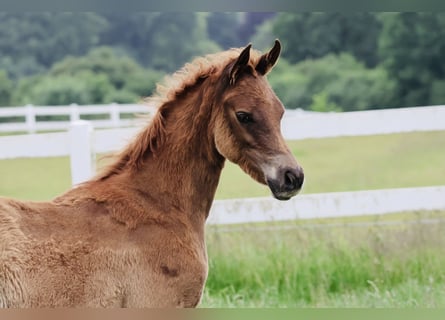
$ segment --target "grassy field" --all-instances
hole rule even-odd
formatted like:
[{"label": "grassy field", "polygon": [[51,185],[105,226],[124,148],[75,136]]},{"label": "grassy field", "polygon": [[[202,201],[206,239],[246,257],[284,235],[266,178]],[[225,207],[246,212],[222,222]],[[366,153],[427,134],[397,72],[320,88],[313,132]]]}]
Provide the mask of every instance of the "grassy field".
[{"label": "grassy field", "polygon": [[[445,144],[445,131],[438,132],[424,132],[358,137],[348,137],[321,139],[311,139],[289,142],[290,147],[305,171],[305,182],[302,193],[310,193],[388,188],[440,185],[445,184],[445,153],[442,148]],[[69,158],[56,158],[0,160],[0,195],[32,200],[47,200],[70,188]],[[255,182],[235,165],[228,162],[223,172],[216,196],[217,199],[265,196],[269,195],[268,188]]]},{"label": "grassy field", "polygon": [[221,226],[208,228],[207,243],[209,253],[210,271],[201,307],[445,307],[445,222],[430,224],[421,224],[419,218],[445,216],[445,212],[405,212],[404,217],[411,217],[409,222],[393,224],[379,224],[379,217],[372,218],[368,225],[352,226],[342,223],[342,219],[333,219],[320,225],[306,222],[290,222],[285,225],[270,225],[263,227],[245,225],[230,229]]},{"label": "grassy field", "polygon": [[38,158],[28,159],[24,158],[7,160],[0,160],[0,196],[12,197],[29,200],[48,200],[65,191],[71,186],[70,179],[70,165],[68,157],[55,157],[53,158]]}]

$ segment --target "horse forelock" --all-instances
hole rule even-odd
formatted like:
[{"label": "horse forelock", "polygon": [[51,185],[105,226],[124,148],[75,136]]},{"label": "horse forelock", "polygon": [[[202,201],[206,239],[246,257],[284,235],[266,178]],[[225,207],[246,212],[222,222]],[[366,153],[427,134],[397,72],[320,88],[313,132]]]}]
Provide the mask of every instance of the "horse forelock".
[{"label": "horse forelock", "polygon": [[[165,77],[162,83],[157,85],[156,92],[150,97],[144,99],[144,102],[157,106],[157,111],[147,126],[142,129],[125,149],[116,155],[116,160],[110,165],[106,167],[96,178],[96,180],[104,180],[111,176],[119,173],[126,169],[139,169],[141,166],[145,157],[149,153],[155,153],[158,148],[162,146],[165,136],[165,131],[164,120],[165,116],[176,104],[180,102],[181,97],[186,95],[193,87],[203,79],[210,77],[221,78],[230,66],[238,57],[243,48],[234,48],[229,50],[196,58],[191,62],[186,64],[176,72],[169,76]],[[250,63],[253,67],[259,62],[261,55],[257,50],[251,50]]]}]

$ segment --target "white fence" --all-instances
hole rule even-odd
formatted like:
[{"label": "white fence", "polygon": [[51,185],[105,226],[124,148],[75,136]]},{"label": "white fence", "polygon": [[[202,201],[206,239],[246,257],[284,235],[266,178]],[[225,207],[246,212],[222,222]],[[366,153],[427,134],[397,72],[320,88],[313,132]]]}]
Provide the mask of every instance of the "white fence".
[{"label": "white fence", "polygon": [[251,222],[266,222],[321,218],[372,215],[378,215],[405,211],[428,210],[445,210],[445,186],[431,187],[406,188],[394,189],[373,190],[350,192],[340,192],[313,194],[305,194],[299,195],[287,201],[280,201],[270,198],[259,198],[224,200],[214,201],[207,223],[212,224],[233,224]]},{"label": "white fence", "polygon": [[[225,224],[246,222],[328,217],[386,213],[408,210],[422,210],[445,209],[445,186],[433,187],[352,192],[300,195],[287,202],[282,202],[269,198],[246,199],[215,201],[209,223]],[[445,106],[368,111],[344,113],[318,113],[299,111],[289,111],[283,121],[283,133],[287,139],[293,140],[306,138],[377,134],[397,132],[445,130]],[[0,159],[8,159],[22,157],[33,157],[70,156],[73,185],[85,180],[94,173],[94,154],[108,152],[122,148],[140,128],[138,127],[98,130],[93,130],[93,122],[80,120],[71,122],[69,132],[63,132],[9,136],[0,137]],[[143,112],[148,107],[138,106],[137,112]],[[115,115],[113,127],[123,125],[117,122]]]},{"label": "white fence", "polygon": [[[362,111],[338,113],[323,113],[298,110],[288,110],[285,114],[282,124],[283,135],[290,140],[324,137],[379,134],[388,133],[416,131],[445,130],[445,106],[431,106],[429,107],[419,107]],[[133,104],[119,104],[84,106],[73,105],[67,106],[34,106],[30,105],[23,107],[0,107],[0,132],[24,132],[33,133],[38,131],[67,130],[71,123],[91,115],[103,115],[107,119],[95,120],[90,120],[94,128],[107,128],[126,127],[138,125],[140,121],[134,119],[122,118],[123,114],[152,114],[156,109],[152,106]],[[60,121],[47,121],[38,119],[45,116],[64,116],[68,120]],[[23,118],[12,122],[1,123],[1,119],[16,117]]]},{"label": "white fence", "polygon": [[[73,104],[68,106],[38,106],[28,105],[24,107],[0,107],[0,120],[7,118],[15,118],[11,121],[0,123],[0,132],[22,132],[33,133],[39,131],[62,130],[67,130],[72,122],[76,121],[89,116],[99,116],[100,119],[90,120],[94,128],[121,127],[132,126],[136,124],[138,120],[121,117],[125,115],[142,114],[151,113],[155,111],[154,107],[145,105],[135,104],[86,105],[81,105]],[[39,120],[43,117],[49,116],[61,116],[67,120]]]},{"label": "white fence", "polygon": [[428,107],[417,107],[394,109],[373,110],[337,113],[333,112],[325,113],[302,111],[303,110],[288,111],[282,122],[283,135],[288,139],[292,140],[341,136],[350,136],[382,134],[417,131],[424,131],[445,130],[445,106],[430,106]]}]

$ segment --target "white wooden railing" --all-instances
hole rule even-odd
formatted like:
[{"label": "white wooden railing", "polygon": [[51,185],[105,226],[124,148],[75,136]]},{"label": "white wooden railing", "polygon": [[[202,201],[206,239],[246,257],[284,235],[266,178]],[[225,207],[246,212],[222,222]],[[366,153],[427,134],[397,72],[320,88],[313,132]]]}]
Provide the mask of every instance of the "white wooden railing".
[{"label": "white wooden railing", "polygon": [[408,211],[445,210],[445,186],[439,186],[373,190],[369,190],[350,192],[339,192],[312,194],[304,194],[298,195],[287,201],[279,201],[269,197],[242,199],[219,200],[214,202],[207,223],[212,224],[235,224],[242,223],[284,221],[303,219],[313,219],[339,217],[346,217],[370,215],[380,215]]},{"label": "white wooden railing", "polygon": [[[258,221],[285,220],[301,218],[313,218],[387,213],[408,210],[445,210],[445,186],[398,189],[304,195],[300,195],[286,202],[280,202],[271,198],[244,199],[215,201],[209,223],[225,224]],[[77,120],[69,123],[69,131],[50,133],[7,136],[0,137],[0,159],[8,159],[22,157],[37,157],[70,156],[73,185],[85,181],[94,173],[94,154],[113,151],[122,148],[141,127],[135,126],[126,128],[95,130],[96,122],[81,120]],[[445,130],[445,106],[428,107],[325,114],[300,111],[289,111],[283,121],[283,133],[287,139],[291,140],[318,137],[326,137],[350,135],[362,135],[416,131]],[[115,122],[112,126],[121,126],[114,115]],[[138,112],[146,110],[144,106],[138,106]]]},{"label": "white wooden railing", "polygon": [[424,131],[445,130],[445,106],[427,106],[423,107],[416,107],[389,109],[346,112],[332,112],[324,113],[299,110],[288,111],[283,119],[282,124],[283,135],[288,139],[295,140],[295,139],[318,138],[342,136],[354,136],[384,134],[419,131]]},{"label": "white wooden railing", "polygon": [[[90,120],[94,128],[126,127],[133,126],[137,123],[138,119],[133,117],[127,118],[122,116],[126,114],[128,115],[153,113],[156,109],[152,106],[137,104],[117,104],[113,103],[108,105],[82,105],[72,104],[68,106],[37,106],[29,105],[22,107],[0,107],[0,132],[22,132],[33,133],[40,131],[67,130],[72,122],[91,116],[100,116],[100,119]],[[62,116],[66,120],[42,120],[38,119],[47,116]]]},{"label": "white wooden railing", "polygon": [[[416,131],[445,130],[445,106],[429,106],[427,107],[418,107],[335,113],[331,112],[327,113],[304,111],[300,109],[294,110],[287,110],[282,122],[283,135],[288,139],[297,139],[377,134]],[[30,105],[23,107],[0,107],[0,132],[23,132],[32,133],[40,131],[68,130],[71,123],[93,115],[102,115],[106,119],[90,120],[93,128],[111,128],[135,126],[141,123],[138,118],[129,119],[121,116],[125,114],[151,114],[156,111],[154,106],[135,104],[90,105],[80,106],[73,104],[68,106],[34,106]],[[65,116],[66,120],[49,121],[39,120],[43,116]],[[6,122],[1,121],[13,117],[20,117],[20,119]]]}]

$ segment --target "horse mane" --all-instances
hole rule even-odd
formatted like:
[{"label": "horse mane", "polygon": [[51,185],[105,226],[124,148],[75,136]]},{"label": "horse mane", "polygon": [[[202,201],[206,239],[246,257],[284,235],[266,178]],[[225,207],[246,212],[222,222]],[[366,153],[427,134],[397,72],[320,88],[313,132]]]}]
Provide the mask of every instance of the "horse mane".
[{"label": "horse mane", "polygon": [[[162,145],[165,137],[165,129],[164,122],[165,116],[174,105],[178,98],[185,95],[197,83],[201,80],[211,76],[219,77],[230,63],[235,61],[243,48],[233,48],[229,50],[196,58],[191,62],[186,64],[180,69],[171,75],[164,78],[163,83],[157,85],[155,93],[150,97],[143,99],[143,103],[149,103],[157,108],[157,111],[147,126],[143,128],[127,146],[121,151],[113,156],[117,159],[105,168],[96,176],[95,180],[104,180],[113,175],[120,173],[127,168],[136,170],[140,168],[146,155],[150,153],[154,154],[158,148]],[[250,62],[255,65],[261,57],[259,52],[251,50]]]}]

